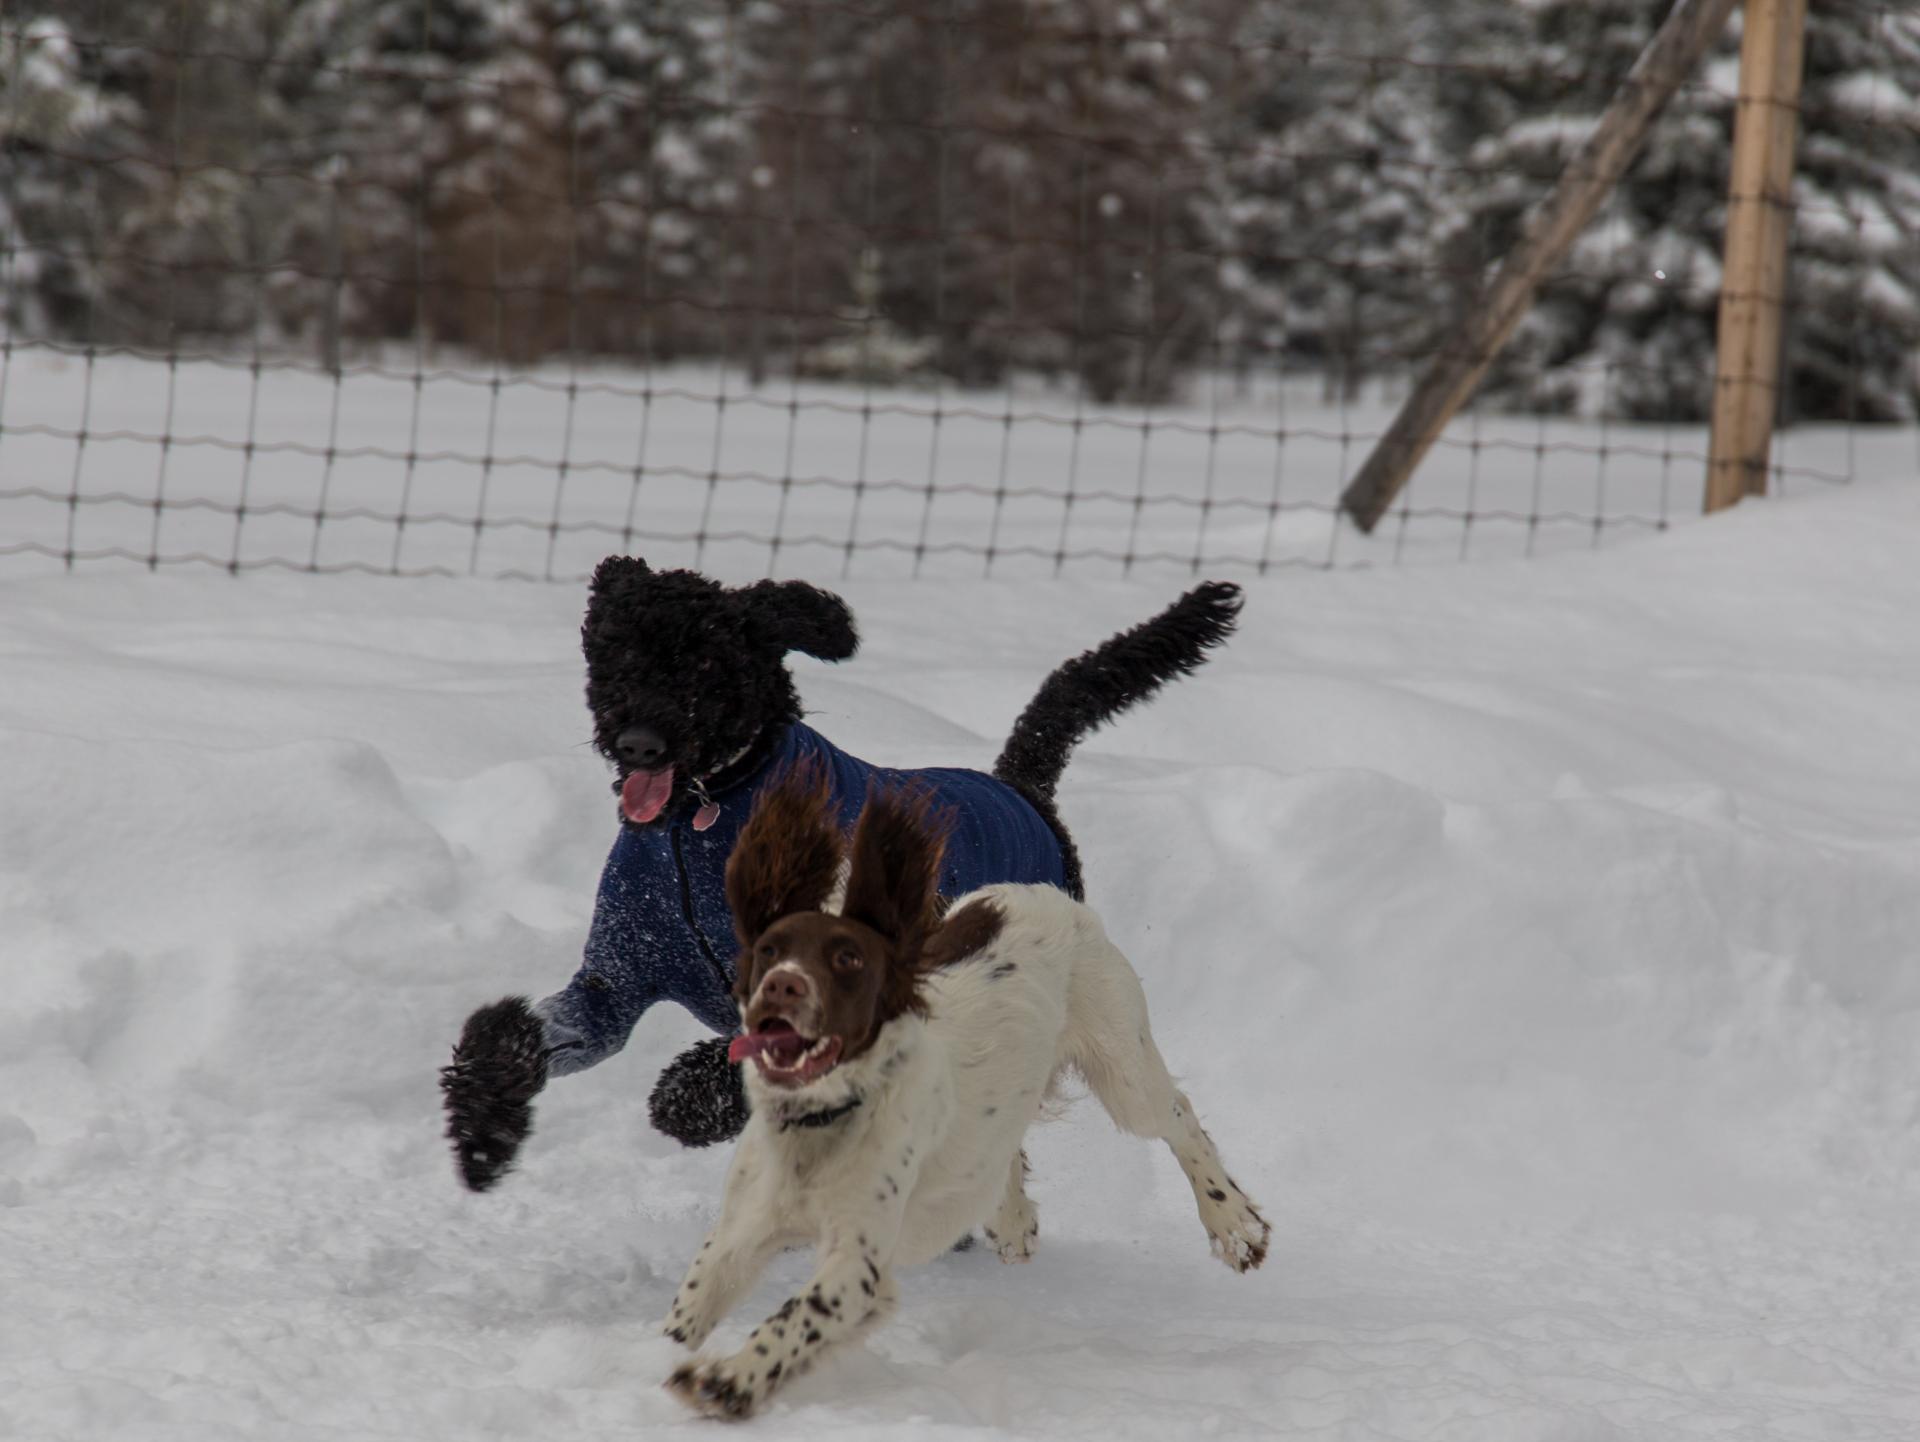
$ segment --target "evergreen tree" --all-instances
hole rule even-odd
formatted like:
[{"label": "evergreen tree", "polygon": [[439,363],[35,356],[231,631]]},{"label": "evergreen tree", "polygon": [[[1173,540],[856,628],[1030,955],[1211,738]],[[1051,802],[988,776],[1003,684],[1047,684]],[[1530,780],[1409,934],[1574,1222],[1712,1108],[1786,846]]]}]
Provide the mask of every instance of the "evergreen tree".
[{"label": "evergreen tree", "polygon": [[[748,356],[757,374],[780,365],[882,378],[930,368],[974,384],[1020,369],[1073,378],[1096,400],[1165,398],[1196,364],[1266,355],[1326,369],[1336,389],[1436,348],[1587,134],[1669,8],[1669,0],[1355,0],[1333,9],[1269,0],[965,0],[878,7],[739,0],[171,0],[103,8],[93,0],[14,0],[0,29],[0,303],[14,331],[135,346],[417,335],[523,363],[554,352]],[[1809,16],[1782,407],[1793,418],[1907,419],[1920,415],[1912,359],[1920,341],[1920,25],[1913,8],[1834,0]],[[1692,420],[1710,408],[1737,37],[1728,37],[1705,76],[1680,91],[1641,157],[1495,367],[1487,393],[1512,406]]]},{"label": "evergreen tree", "polygon": [[1247,6],[1236,39],[1245,73],[1233,86],[1237,100],[1220,117],[1227,162],[1228,229],[1236,258],[1233,276],[1236,357],[1243,366],[1262,354],[1325,373],[1329,393],[1351,394],[1368,375],[1406,365],[1440,342],[1436,317],[1444,314],[1459,278],[1448,274],[1438,242],[1455,223],[1458,198],[1456,127],[1474,123],[1499,94],[1451,63],[1468,41],[1489,51],[1514,29],[1510,0],[1464,0],[1438,7],[1401,0],[1355,0],[1335,9],[1268,3]]},{"label": "evergreen tree", "polygon": [[[1655,126],[1642,154],[1549,283],[1492,370],[1483,392],[1504,406],[1533,411],[1606,411],[1639,419],[1694,418],[1710,403],[1713,378],[1713,315],[1722,229],[1732,103],[1728,95],[1696,83],[1681,88]],[[1670,7],[1669,0],[1526,0],[1531,29],[1518,56],[1475,51],[1500,99],[1479,107],[1509,114],[1508,124],[1473,143],[1460,177],[1465,189],[1460,219],[1443,241],[1449,267],[1462,277],[1459,299],[1470,304],[1478,284],[1518,242],[1528,210],[1551,189],[1608,104]]]},{"label": "evergreen tree", "polygon": [[75,203],[66,183],[74,168],[67,156],[84,152],[116,119],[114,103],[87,73],[80,51],[62,17],[37,9],[13,14],[0,32],[0,309],[9,335],[44,336],[60,333],[63,321],[85,308],[88,289],[84,257],[69,242],[69,227],[60,223]]},{"label": "evergreen tree", "polygon": [[1228,183],[1233,244],[1245,269],[1241,314],[1256,325],[1254,346],[1324,372],[1330,392],[1352,395],[1367,375],[1403,363],[1425,343],[1441,292],[1430,247],[1446,197],[1444,159],[1435,145],[1437,123],[1430,77],[1407,57],[1387,61],[1363,51],[1335,50],[1322,57],[1309,41],[1306,49],[1255,49],[1263,69],[1285,57],[1289,71],[1247,117]]},{"label": "evergreen tree", "polygon": [[[423,326],[429,338],[524,362],[561,349],[667,355],[703,344],[715,327],[714,310],[689,289],[705,284],[729,181],[721,156],[729,118],[717,84],[729,22],[723,8],[677,0],[439,0],[425,10],[414,0],[327,0],[328,23],[313,30],[315,49],[330,56],[345,88],[339,136],[344,217],[338,228],[349,332],[376,337],[404,336]],[[314,236],[309,250],[325,252],[327,238]]]},{"label": "evergreen tree", "polygon": [[[59,32],[59,45],[28,44],[48,62],[58,47],[62,89],[77,101],[53,127],[27,120],[8,135],[4,191],[22,247],[33,255],[34,304],[51,334],[158,349],[186,340],[270,333],[280,328],[274,293],[286,280],[287,241],[311,196],[300,146],[309,120],[297,103],[305,72],[286,63],[284,47],[306,0],[209,0],[118,9],[110,34],[93,31],[100,8],[80,0],[34,0],[21,36],[29,41]],[[31,67],[21,70],[22,116],[46,109],[31,102]]]},{"label": "evergreen tree", "polygon": [[[1920,190],[1920,129],[1920,22],[1910,12],[1838,4],[1809,14],[1789,269],[1782,408],[1788,418],[1894,420],[1917,414],[1913,354],[1920,341]],[[1655,126],[1647,146],[1496,364],[1484,391],[1497,402],[1524,410],[1602,411],[1632,419],[1702,420],[1710,414],[1737,76],[1737,26],[1715,53],[1710,76],[1684,86]],[[1531,25],[1524,63],[1499,72],[1500,89],[1514,120],[1470,150],[1464,218],[1448,237],[1448,254],[1464,270],[1485,273],[1515,244],[1527,207],[1551,186],[1671,7],[1664,0],[1529,0]]]},{"label": "evergreen tree", "polygon": [[1160,0],[957,0],[944,7],[901,6],[883,15],[810,8],[796,32],[790,8],[764,5],[755,11],[749,82],[764,108],[755,132],[758,203],[777,246],[771,288],[805,302],[788,308],[790,326],[802,344],[832,335],[869,250],[880,255],[879,311],[893,332],[937,340],[931,365],[968,383],[988,383],[1011,366],[1078,378],[1096,399],[1161,397],[1210,342],[1219,315],[1218,165],[1207,141],[1221,51],[1204,43],[1215,9]]},{"label": "evergreen tree", "polygon": [[1909,8],[1838,4],[1809,9],[1788,283],[1783,408],[1785,418],[1905,422],[1920,418],[1915,358],[1920,349],[1920,18]]},{"label": "evergreen tree", "polygon": [[182,337],[291,339],[335,326],[366,338],[429,337],[527,360],[565,346],[614,351],[711,349],[716,315],[706,296],[716,226],[731,180],[714,159],[727,118],[714,81],[727,14],[691,0],[385,0],[196,0],[111,9],[111,34],[89,34],[100,7],[87,0],[27,0],[24,16],[9,10],[11,92],[0,95],[6,162],[0,192],[16,250],[8,307],[61,335],[158,348]]}]

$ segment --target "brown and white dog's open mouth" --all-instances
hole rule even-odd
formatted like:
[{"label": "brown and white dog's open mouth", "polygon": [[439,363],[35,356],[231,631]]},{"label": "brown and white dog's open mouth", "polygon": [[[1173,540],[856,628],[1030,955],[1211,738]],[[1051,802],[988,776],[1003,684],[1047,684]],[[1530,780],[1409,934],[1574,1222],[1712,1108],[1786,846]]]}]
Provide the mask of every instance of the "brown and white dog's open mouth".
[{"label": "brown and white dog's open mouth", "polygon": [[761,1020],[749,1031],[733,1039],[728,1050],[729,1060],[737,1063],[752,1057],[765,1081],[781,1086],[797,1087],[818,1079],[837,1065],[842,1047],[841,1038],[831,1035],[815,1038],[802,1034],[786,1017],[772,1016]]}]

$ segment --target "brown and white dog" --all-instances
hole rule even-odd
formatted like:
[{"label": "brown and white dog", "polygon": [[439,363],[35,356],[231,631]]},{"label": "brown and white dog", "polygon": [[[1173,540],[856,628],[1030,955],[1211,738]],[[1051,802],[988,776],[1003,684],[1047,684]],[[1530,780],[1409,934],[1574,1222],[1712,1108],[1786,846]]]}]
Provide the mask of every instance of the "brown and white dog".
[{"label": "brown and white dog", "polygon": [[878,1325],[897,1299],[893,1268],[934,1259],[980,1223],[1004,1262],[1026,1262],[1037,1237],[1036,1210],[1024,1192],[1023,1136],[1062,1072],[1077,1071],[1123,1131],[1166,1141],[1189,1179],[1215,1255],[1238,1272],[1263,1262],[1270,1227],[1228,1173],[1152,1042],[1143,988],[1091,909],[1049,886],[997,885],[966,895],[938,916],[941,828],[924,800],[900,793],[871,795],[855,826],[841,904],[831,911],[846,848],[819,779],[801,775],[764,793],[727,866],[726,887],[742,949],[736,989],[744,1027],[732,1050],[745,1067],[751,1114],[729,1172],[720,1218],[684,1278],[664,1327],[668,1336],[696,1350],[782,1247],[812,1241],[818,1254],[814,1277],[729,1355],[682,1365],[666,1385],[691,1407],[713,1416],[744,1418],[829,1350]]}]

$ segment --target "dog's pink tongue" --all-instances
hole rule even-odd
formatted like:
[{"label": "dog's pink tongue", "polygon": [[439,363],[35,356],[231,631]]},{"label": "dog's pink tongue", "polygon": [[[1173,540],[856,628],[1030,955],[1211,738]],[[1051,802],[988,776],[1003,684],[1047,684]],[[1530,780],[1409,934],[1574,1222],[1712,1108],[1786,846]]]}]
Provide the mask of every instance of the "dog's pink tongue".
[{"label": "dog's pink tongue", "polygon": [[732,1038],[728,1052],[729,1062],[738,1063],[762,1052],[770,1042],[770,1038],[760,1034],[743,1034]]},{"label": "dog's pink tongue", "polygon": [[737,1063],[771,1050],[796,1050],[801,1040],[792,1031],[742,1033],[731,1040],[728,1053],[729,1061]]},{"label": "dog's pink tongue", "polygon": [[636,824],[646,824],[655,819],[664,808],[672,792],[674,772],[671,766],[656,771],[634,771],[624,779],[620,795],[622,810],[627,820]]}]

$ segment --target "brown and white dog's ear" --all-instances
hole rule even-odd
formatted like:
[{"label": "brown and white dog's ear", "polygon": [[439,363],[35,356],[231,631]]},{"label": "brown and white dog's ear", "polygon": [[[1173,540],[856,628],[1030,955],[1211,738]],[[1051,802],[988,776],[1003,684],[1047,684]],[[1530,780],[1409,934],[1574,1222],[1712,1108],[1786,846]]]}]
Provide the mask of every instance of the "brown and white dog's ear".
[{"label": "brown and white dog's ear", "polygon": [[869,926],[894,944],[898,957],[917,965],[921,949],[938,920],[938,885],[948,823],[927,796],[899,789],[876,789],[870,793],[854,829],[847,887],[840,914]]},{"label": "brown and white dog's ear", "polygon": [[762,790],[729,858],[725,874],[725,889],[739,943],[744,949],[777,920],[795,913],[820,910],[834,889],[843,855],[843,843],[830,800],[827,778],[818,767],[802,767]]}]

